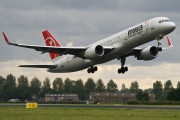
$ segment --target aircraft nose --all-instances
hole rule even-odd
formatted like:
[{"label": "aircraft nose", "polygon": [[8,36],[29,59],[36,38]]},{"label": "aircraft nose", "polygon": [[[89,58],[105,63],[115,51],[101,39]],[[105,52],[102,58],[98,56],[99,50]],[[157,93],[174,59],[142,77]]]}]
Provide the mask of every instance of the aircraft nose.
[{"label": "aircraft nose", "polygon": [[170,22],[168,26],[168,28],[172,31],[174,31],[176,27],[176,24],[174,22]]}]

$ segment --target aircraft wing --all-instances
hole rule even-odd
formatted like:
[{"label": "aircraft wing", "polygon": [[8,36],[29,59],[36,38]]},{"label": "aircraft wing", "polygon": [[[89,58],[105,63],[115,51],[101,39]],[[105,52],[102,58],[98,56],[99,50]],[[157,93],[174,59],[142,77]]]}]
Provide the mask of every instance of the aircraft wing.
[{"label": "aircraft wing", "polygon": [[[7,44],[20,47],[28,48],[33,49],[37,51],[41,51],[42,53],[43,54],[47,52],[54,53],[58,53],[60,55],[69,54],[74,55],[80,57],[81,57],[80,53],[86,50],[87,50],[88,47],[65,47],[49,46],[44,46],[34,45],[18,44],[9,42],[9,41],[4,32],[3,31],[3,35],[5,40]],[[106,49],[105,50],[105,52],[109,52],[108,51],[113,49],[112,47],[108,46],[102,48]]]}]

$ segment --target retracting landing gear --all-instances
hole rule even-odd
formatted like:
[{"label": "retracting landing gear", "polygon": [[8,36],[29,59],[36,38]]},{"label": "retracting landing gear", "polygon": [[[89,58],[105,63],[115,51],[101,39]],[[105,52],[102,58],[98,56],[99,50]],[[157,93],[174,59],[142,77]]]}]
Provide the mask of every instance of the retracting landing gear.
[{"label": "retracting landing gear", "polygon": [[89,73],[93,73],[98,70],[98,67],[96,66],[93,67],[93,66],[87,69],[88,74]]},{"label": "retracting landing gear", "polygon": [[128,71],[128,67],[125,66],[125,68],[124,65],[125,65],[126,57],[122,57],[120,58],[121,64],[121,68],[118,69],[118,73],[120,74],[121,72],[123,74]]}]

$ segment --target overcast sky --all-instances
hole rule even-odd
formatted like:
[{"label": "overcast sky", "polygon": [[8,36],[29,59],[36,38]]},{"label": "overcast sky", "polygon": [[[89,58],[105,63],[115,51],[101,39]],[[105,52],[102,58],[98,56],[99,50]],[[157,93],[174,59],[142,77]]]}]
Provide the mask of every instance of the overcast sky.
[{"label": "overcast sky", "polygon": [[[57,77],[61,77],[65,80],[68,76],[71,79],[76,80],[80,78],[85,81],[90,77],[97,81],[100,77],[106,85],[111,78],[117,83],[119,89],[124,82],[127,88],[129,88],[131,83],[136,80],[139,84],[140,88],[146,89],[147,88],[152,87],[153,82],[157,80],[161,80],[163,84],[166,81],[170,79],[173,83],[174,87],[176,87],[178,81],[180,81],[180,62],[179,64],[180,58],[180,44],[179,40],[180,36],[180,31],[179,27],[180,23],[180,0],[165,0],[161,1],[153,0],[93,0],[39,0],[18,0],[14,1],[10,0],[0,0],[0,31],[5,32],[11,42],[26,44],[41,45],[45,45],[42,34],[42,30],[49,29],[63,46],[85,46],[135,25],[152,18],[162,16],[170,18],[177,26],[176,30],[172,33],[168,35],[170,37],[174,47],[169,50],[162,51],[156,59],[151,61],[138,61],[132,57],[127,58],[126,64],[129,68],[129,71],[123,75],[117,73],[117,70],[120,66],[120,61],[114,60],[106,64],[98,65],[99,69],[95,74],[87,74],[86,70],[74,73],[57,74],[51,73],[47,73],[45,69],[38,69],[18,68],[17,66],[24,64],[52,64],[48,54],[42,54],[34,50],[9,46],[5,43],[2,34],[0,40],[0,74],[5,78],[7,74],[11,73],[17,77],[24,75],[28,77],[29,81],[35,76],[43,81],[48,76],[52,81]],[[162,46],[166,47],[167,45],[165,37],[162,42]],[[154,41],[143,46],[153,45],[157,45],[156,41]]]}]

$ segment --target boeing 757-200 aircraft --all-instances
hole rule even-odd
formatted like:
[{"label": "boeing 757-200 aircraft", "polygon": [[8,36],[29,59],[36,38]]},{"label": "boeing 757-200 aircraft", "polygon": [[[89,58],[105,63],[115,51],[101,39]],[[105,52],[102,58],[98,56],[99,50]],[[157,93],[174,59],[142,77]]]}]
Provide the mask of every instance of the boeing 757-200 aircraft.
[{"label": "boeing 757-200 aircraft", "polygon": [[[170,33],[175,30],[176,26],[174,22],[170,21],[170,19],[166,17],[157,17],[152,19],[151,19],[129,28],[125,30],[113,35],[92,44],[84,47],[63,47],[56,39],[48,30],[43,31],[42,33],[47,46],[32,45],[18,44],[9,42],[9,41],[4,32],[3,33],[4,38],[7,44],[15,46],[29,48],[34,49],[43,53],[41,54],[48,52],[53,62],[53,65],[20,65],[19,67],[45,68],[47,68],[49,72],[56,73],[60,73],[73,72],[81,70],[88,68],[87,71],[89,73],[93,73],[98,70],[98,67],[94,65],[105,63],[114,59],[120,60],[122,66],[117,70],[119,74],[121,73],[123,74],[128,71],[128,67],[125,65],[126,57],[131,56],[135,56],[139,60],[152,60],[158,56],[159,51],[162,51],[163,48],[160,47],[161,43],[161,39],[166,35]],[[143,48],[136,48],[139,46],[148,42],[152,41],[156,39],[158,44],[156,48],[156,46],[150,46]],[[169,47],[172,47],[171,40],[167,37]]]}]

